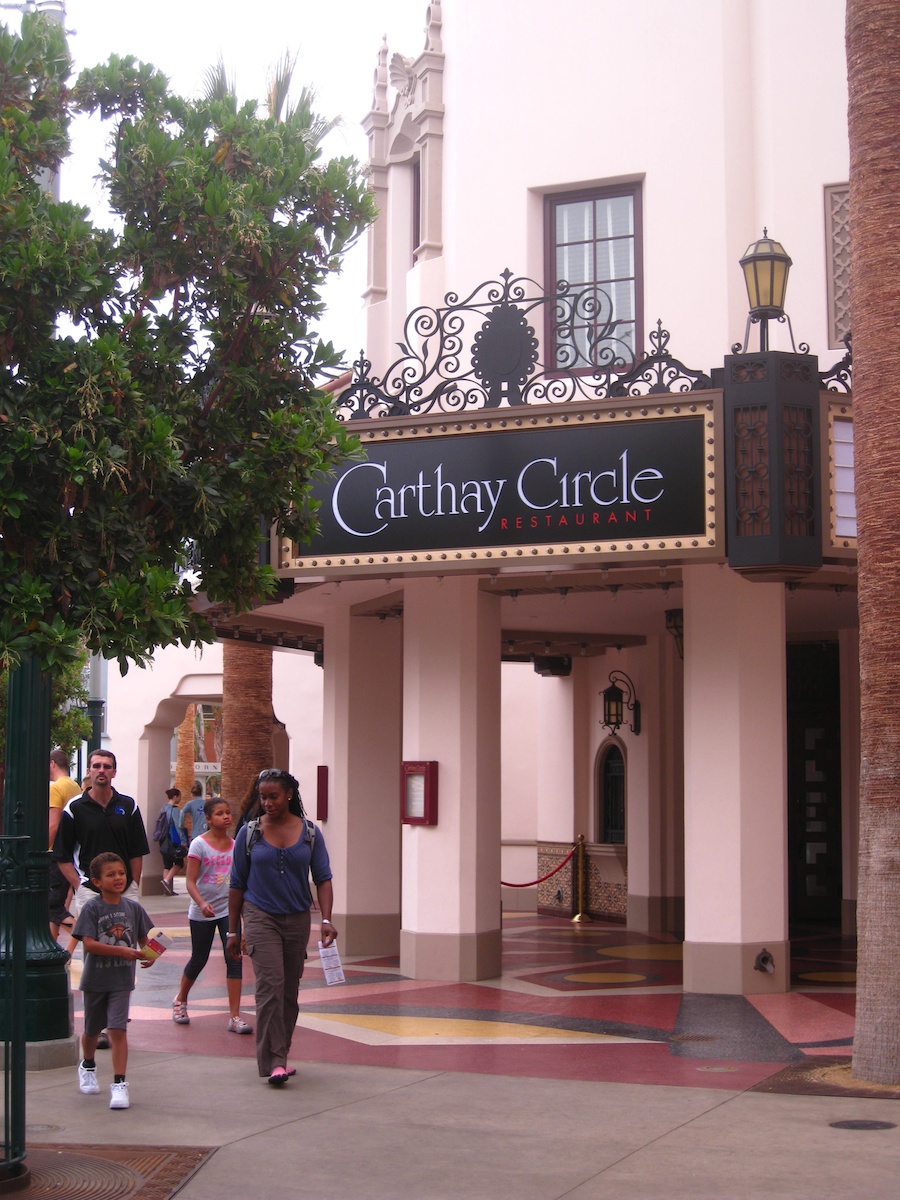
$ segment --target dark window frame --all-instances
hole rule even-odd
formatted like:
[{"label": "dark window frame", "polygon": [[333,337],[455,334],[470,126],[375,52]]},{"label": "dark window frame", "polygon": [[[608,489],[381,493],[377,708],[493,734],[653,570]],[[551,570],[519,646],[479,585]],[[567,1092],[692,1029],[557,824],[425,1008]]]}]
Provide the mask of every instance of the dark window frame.
[{"label": "dark window frame", "polygon": [[[557,286],[556,263],[558,245],[556,238],[556,209],[563,204],[627,197],[632,199],[634,286],[634,346],[635,358],[639,357],[644,347],[644,311],[642,187],[642,182],[636,181],[631,183],[578,189],[544,194],[544,268],[545,290],[548,295],[554,294]],[[551,370],[568,370],[557,365],[553,333],[553,306],[548,304],[545,308],[544,338],[546,347],[545,360]],[[585,374],[591,371],[590,366],[574,367],[574,373]]]},{"label": "dark window frame", "polygon": [[[621,746],[612,741],[603,752],[598,765],[598,807],[599,811],[598,832],[600,844],[622,846],[627,845],[627,776],[625,756]],[[615,754],[621,767],[618,773],[620,794],[613,796],[609,785],[609,764]]]}]

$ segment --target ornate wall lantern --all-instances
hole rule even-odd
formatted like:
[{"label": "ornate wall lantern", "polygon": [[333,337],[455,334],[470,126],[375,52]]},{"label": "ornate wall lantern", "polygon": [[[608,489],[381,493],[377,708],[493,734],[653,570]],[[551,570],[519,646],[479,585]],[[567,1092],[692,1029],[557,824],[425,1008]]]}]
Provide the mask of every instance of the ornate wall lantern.
[{"label": "ornate wall lantern", "polygon": [[[603,692],[603,718],[602,725],[615,734],[624,722],[626,709],[632,713],[631,733],[640,735],[641,726],[640,703],[636,696],[634,685],[628,675],[615,669],[609,676],[610,684]],[[626,687],[625,693],[618,685],[621,681]]]},{"label": "ornate wall lantern", "polygon": [[768,351],[768,320],[787,321],[793,346],[793,336],[789,318],[785,314],[784,306],[788,276],[792,261],[780,243],[770,238],[764,228],[763,238],[751,244],[740,261],[748,294],[749,312],[743,348],[746,353],[751,323],[760,323],[760,352]]}]

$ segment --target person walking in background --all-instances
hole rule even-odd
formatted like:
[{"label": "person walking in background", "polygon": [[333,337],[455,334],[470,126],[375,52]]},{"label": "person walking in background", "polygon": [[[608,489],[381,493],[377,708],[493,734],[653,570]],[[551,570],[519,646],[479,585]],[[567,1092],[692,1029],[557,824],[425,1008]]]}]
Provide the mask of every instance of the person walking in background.
[{"label": "person walking in background", "polygon": [[[63,810],[68,801],[81,793],[80,785],[70,777],[68,756],[60,749],[55,749],[50,752],[49,769],[49,838],[48,845],[52,849]],[[50,866],[49,917],[51,934],[54,940],[58,937],[61,925],[71,931],[74,920],[68,909],[69,897],[72,889],[69,880],[63,875],[57,862],[51,861]]]},{"label": "person walking in background", "polygon": [[265,769],[257,777],[261,818],[249,820],[238,832],[234,846],[229,903],[227,953],[237,961],[241,955],[241,919],[246,952],[252,960],[256,982],[256,1050],[259,1075],[275,1086],[281,1086],[297,1071],[286,1062],[299,1010],[298,991],[306,956],[312,900],[309,878],[312,874],[322,915],[322,943],[329,946],[338,934],[331,920],[333,900],[332,874],[323,836],[305,816],[296,779],[285,770]]},{"label": "person walking in background", "polygon": [[[151,920],[140,904],[124,895],[129,885],[126,863],[117,853],[103,852],[94,857],[89,866],[89,879],[95,891],[82,907],[75,925],[74,937],[84,943],[85,959],[80,985],[84,999],[84,1034],[82,1040],[82,1059],[78,1069],[79,1089],[85,1095],[98,1094],[100,1090],[96,1075],[95,1053],[101,1033],[107,1029],[111,1045],[114,1078],[111,1088],[110,1109],[127,1109],[130,1103],[127,1079],[127,1027],[131,993],[135,985],[135,965],[143,956],[142,951],[152,926]],[[148,967],[153,959],[141,963]]]},{"label": "person walking in background", "polygon": [[113,786],[117,768],[115,754],[103,748],[90,751],[88,763],[89,786],[83,793],[68,801],[63,810],[53,843],[52,856],[73,889],[73,911],[77,917],[85,903],[99,892],[88,873],[90,863],[99,853],[110,852],[118,854],[125,864],[127,880],[126,895],[136,900],[144,856],[150,851],[140,810],[133,798],[118,792]]},{"label": "person walking in background", "polygon": [[[190,1023],[187,1007],[188,994],[208,961],[216,931],[220,934],[224,952],[227,945],[229,886],[235,844],[228,831],[232,820],[230,806],[222,798],[212,797],[204,803],[204,826],[208,825],[207,831],[191,840],[186,862],[187,890],[191,898],[188,914],[191,934],[192,954],[182,976],[180,988],[173,1002],[173,1022],[185,1026]],[[226,983],[230,1015],[227,1030],[238,1034],[250,1034],[253,1028],[241,1018],[242,961],[225,953]]]},{"label": "person walking in background", "polygon": [[191,799],[181,808],[181,824],[185,834],[184,842],[188,845],[196,837],[202,835],[208,828],[204,805],[203,790],[201,783],[195,783],[191,789]]},{"label": "person walking in background", "polygon": [[182,833],[181,811],[180,809],[181,791],[175,787],[166,790],[167,802],[162,811],[167,820],[165,838],[159,843],[164,869],[161,881],[164,891],[171,896],[177,895],[174,886],[174,878],[180,868],[182,869],[186,853],[186,838]]}]

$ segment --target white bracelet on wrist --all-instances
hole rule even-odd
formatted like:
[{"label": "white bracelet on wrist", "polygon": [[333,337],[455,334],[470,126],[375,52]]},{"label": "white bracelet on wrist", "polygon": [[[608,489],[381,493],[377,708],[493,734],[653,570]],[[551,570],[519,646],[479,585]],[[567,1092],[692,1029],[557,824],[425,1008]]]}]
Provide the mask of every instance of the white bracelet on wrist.
[{"label": "white bracelet on wrist", "polygon": [[329,919],[325,918],[321,918],[321,924],[328,924],[328,925],[333,927],[332,923]]}]

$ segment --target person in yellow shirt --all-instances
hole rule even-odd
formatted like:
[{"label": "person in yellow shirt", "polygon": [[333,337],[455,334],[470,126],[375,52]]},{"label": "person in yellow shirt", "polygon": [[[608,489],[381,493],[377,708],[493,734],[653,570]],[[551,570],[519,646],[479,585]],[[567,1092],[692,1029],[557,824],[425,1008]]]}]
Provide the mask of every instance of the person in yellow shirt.
[{"label": "person in yellow shirt", "polygon": [[[49,845],[52,846],[65,804],[81,792],[81,788],[69,775],[69,762],[65,753],[58,748],[50,752],[49,773]],[[50,886],[49,901],[50,931],[54,939],[58,938],[60,925],[70,930],[74,924],[72,916],[68,910],[68,899],[70,891],[70,884],[61,871],[57,862],[52,861],[50,867]]]}]

